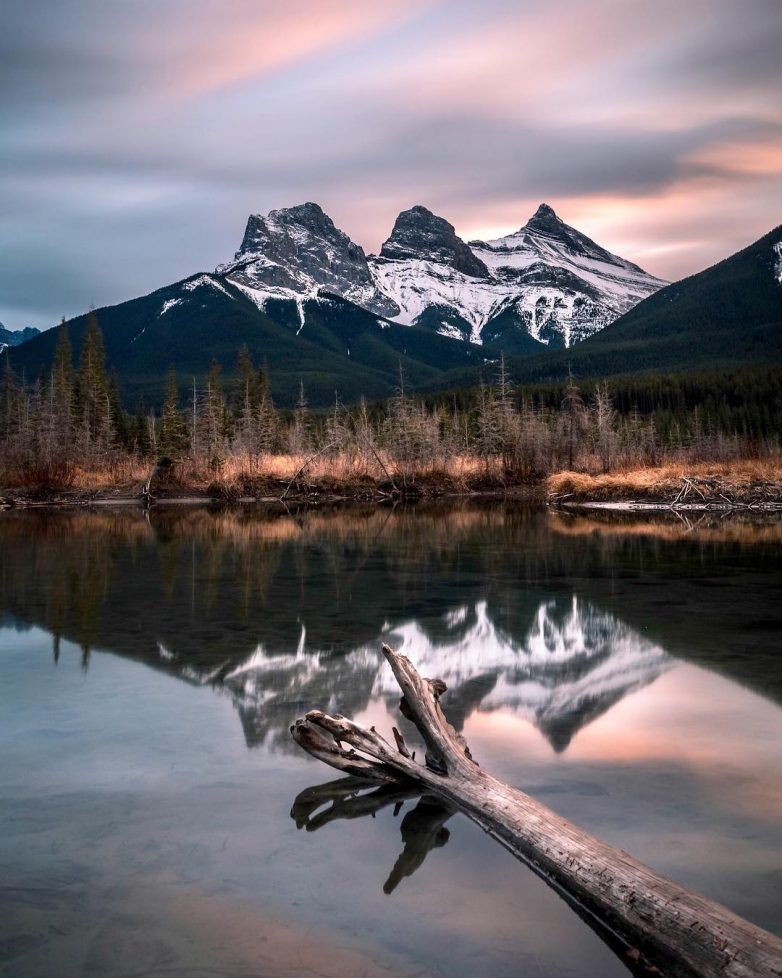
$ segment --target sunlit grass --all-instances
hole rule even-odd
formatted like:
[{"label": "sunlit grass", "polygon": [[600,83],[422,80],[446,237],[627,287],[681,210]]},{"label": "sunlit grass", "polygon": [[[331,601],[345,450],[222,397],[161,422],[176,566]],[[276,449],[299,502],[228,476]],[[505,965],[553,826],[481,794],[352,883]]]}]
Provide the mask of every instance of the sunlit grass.
[{"label": "sunlit grass", "polygon": [[549,495],[563,496],[567,495],[575,499],[601,500],[667,498],[671,501],[686,488],[688,479],[692,486],[688,493],[690,503],[697,501],[701,493],[708,498],[719,498],[721,493],[735,502],[750,491],[755,494],[766,491],[779,499],[782,486],[782,457],[774,456],[766,459],[737,459],[720,462],[676,462],[654,467],[633,468],[623,471],[594,475],[586,473],[565,471],[552,474],[546,479],[546,488]]}]

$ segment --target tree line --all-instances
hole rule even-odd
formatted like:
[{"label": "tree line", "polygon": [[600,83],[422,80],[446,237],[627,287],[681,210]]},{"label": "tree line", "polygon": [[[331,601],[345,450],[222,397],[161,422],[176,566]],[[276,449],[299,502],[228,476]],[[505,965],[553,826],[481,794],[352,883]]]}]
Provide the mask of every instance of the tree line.
[{"label": "tree line", "polygon": [[228,461],[258,475],[272,455],[340,457],[353,472],[362,467],[384,479],[411,481],[422,471],[448,467],[455,457],[472,459],[474,466],[523,482],[533,481],[557,470],[604,471],[631,466],[652,466],[671,459],[716,460],[778,452],[782,412],[782,372],[769,368],[762,405],[748,383],[743,395],[734,378],[641,378],[619,390],[604,381],[581,388],[572,377],[564,384],[526,390],[512,384],[502,359],[490,381],[472,390],[426,400],[407,391],[401,369],[395,396],[383,403],[343,406],[337,398],[329,411],[309,411],[303,386],[295,410],[282,412],[274,407],[266,366],[253,364],[246,348],[240,349],[232,375],[227,380],[216,362],[201,385],[194,380],[185,394],[172,368],[168,373],[162,410],[148,409],[141,402],[133,414],[123,408],[115,378],[106,370],[103,340],[95,315],[91,314],[75,365],[67,325],[60,325],[52,369],[31,383],[14,376],[7,358],[0,387],[0,479],[20,485],[66,485],[77,470],[104,470],[123,460],[169,460],[217,476]]}]

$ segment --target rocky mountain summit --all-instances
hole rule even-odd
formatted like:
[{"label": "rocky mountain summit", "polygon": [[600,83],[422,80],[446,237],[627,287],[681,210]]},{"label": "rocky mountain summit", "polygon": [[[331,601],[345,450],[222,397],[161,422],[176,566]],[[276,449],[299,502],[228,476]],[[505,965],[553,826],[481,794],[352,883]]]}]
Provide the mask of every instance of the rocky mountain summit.
[{"label": "rocky mountain summit", "polygon": [[487,277],[488,269],[456,234],[454,227],[444,219],[435,215],[425,207],[418,205],[401,213],[397,218],[390,236],[381,248],[380,258],[396,260],[419,259],[446,265],[463,274],[475,277]]},{"label": "rocky mountain summit", "polygon": [[10,347],[17,346],[40,334],[40,329],[31,326],[18,330],[9,330],[0,322],[0,353]]},{"label": "rocky mountain summit", "polygon": [[614,255],[562,221],[548,204],[541,204],[530,220],[515,233],[490,241],[463,242],[449,222],[419,204],[400,213],[378,256],[368,256],[315,203],[308,203],[249,217],[242,245],[232,261],[217,268],[217,274],[225,276],[263,309],[268,298],[314,298],[321,293],[335,293],[373,313],[399,323],[419,326],[436,333],[478,344],[488,342],[500,345],[511,353],[530,353],[549,348],[566,348],[603,328],[665,284],[624,259]]},{"label": "rocky mountain summit", "polygon": [[257,303],[263,304],[265,297],[289,298],[293,296],[315,297],[321,290],[335,293],[380,315],[398,315],[398,307],[377,289],[362,248],[341,231],[316,203],[309,202],[294,207],[271,211],[267,216],[253,215],[249,217],[241,247],[231,262],[218,266],[215,273],[225,276]]}]

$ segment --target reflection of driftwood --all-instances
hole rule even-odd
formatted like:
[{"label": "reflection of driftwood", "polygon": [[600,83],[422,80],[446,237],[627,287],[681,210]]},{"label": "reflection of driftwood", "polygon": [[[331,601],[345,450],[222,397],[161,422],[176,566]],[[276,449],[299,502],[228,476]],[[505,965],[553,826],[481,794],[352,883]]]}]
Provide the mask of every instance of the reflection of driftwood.
[{"label": "reflection of driftwood", "polygon": [[[395,816],[407,799],[419,798],[416,807],[405,814],[400,826],[404,847],[383,887],[385,893],[390,894],[404,878],[411,876],[422,864],[430,850],[444,846],[450,835],[444,824],[454,812],[453,807],[444,805],[432,796],[419,797],[420,789],[411,782],[405,784],[385,783],[378,787],[364,779],[349,777],[303,790],[295,800],[290,814],[298,828],[314,831],[335,820],[353,819],[372,815],[393,804]],[[330,807],[322,808],[329,803]]]},{"label": "reflection of driftwood", "polygon": [[441,803],[433,796],[424,796],[418,802],[415,808],[405,814],[400,827],[404,847],[382,889],[389,895],[403,879],[412,875],[422,864],[426,856],[432,849],[441,847],[446,844],[449,838],[449,830],[444,828],[444,824],[454,813],[454,809]]},{"label": "reflection of driftwood", "polygon": [[159,471],[160,466],[157,462],[151,470],[145,483],[142,489],[141,495],[142,501],[148,507],[152,500],[151,489],[153,482]]},{"label": "reflection of driftwood", "polygon": [[[370,781],[352,776],[305,789],[296,798],[290,811],[298,829],[304,828],[308,831],[314,831],[335,820],[347,820],[375,814],[390,805],[401,805],[404,801],[420,796],[420,790],[413,784],[386,783],[379,787]],[[322,807],[330,803],[330,808]]]},{"label": "reflection of driftwood", "polygon": [[426,766],[417,763],[370,728],[362,727],[341,716],[312,711],[291,729],[296,742],[312,755],[345,772],[389,784],[414,784],[461,810],[559,890],[624,944],[630,958],[675,978],[713,976],[724,978],[769,978],[782,975],[782,941],[717,904],[661,876],[622,851],[586,833],[525,794],[489,775],[474,762],[464,740],[444,718],[439,702],[444,683],[423,679],[407,658],[384,646],[383,651],[403,692],[402,711],[416,725],[426,744]]}]

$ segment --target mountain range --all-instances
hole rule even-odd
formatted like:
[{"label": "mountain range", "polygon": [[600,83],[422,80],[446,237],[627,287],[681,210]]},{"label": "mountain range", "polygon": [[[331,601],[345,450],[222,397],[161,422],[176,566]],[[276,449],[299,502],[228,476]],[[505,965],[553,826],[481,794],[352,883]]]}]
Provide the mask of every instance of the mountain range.
[{"label": "mountain range", "polygon": [[[104,334],[108,367],[115,371],[125,400],[131,404],[141,395],[152,405],[161,401],[164,372],[173,365],[183,385],[202,380],[215,359],[230,373],[243,344],[257,362],[267,362],[276,402],[283,407],[294,404],[302,381],[311,405],[389,397],[398,383],[400,364],[410,389],[434,390],[472,384],[504,353],[515,380],[561,380],[571,368],[577,377],[779,359],[782,330],[782,227],[707,271],[670,286],[607,250],[561,220],[546,203],[516,232],[491,241],[462,241],[450,223],[420,205],[401,212],[378,255],[368,255],[313,202],[249,217],[239,251],[212,273],[199,273],[137,299],[95,311]],[[50,366],[57,339],[53,330],[34,337],[10,353],[13,368],[29,377]],[[71,319],[69,329],[77,355],[87,316]]]},{"label": "mountain range", "polygon": [[[510,374],[515,381],[531,383],[563,380],[570,371],[579,378],[602,377],[631,372],[682,371],[705,369],[729,369],[741,364],[781,363],[782,359],[782,224],[746,248],[699,273],[662,288],[575,349],[509,361]],[[477,374],[465,375],[451,374],[448,384],[475,383]]]},{"label": "mountain range", "polygon": [[9,330],[0,322],[0,353],[12,346],[17,346],[40,334],[40,330],[35,327],[26,327],[20,330]]},{"label": "mountain range", "polygon": [[264,311],[270,299],[315,297],[327,290],[396,323],[421,327],[435,333],[477,344],[500,343],[505,350],[528,351],[567,347],[596,332],[665,284],[635,265],[608,252],[559,219],[551,207],[542,203],[530,220],[515,233],[492,241],[463,242],[450,223],[420,205],[400,213],[378,256],[368,255],[331,221],[316,203],[307,204],[249,217],[242,245],[232,261],[215,270],[238,286]]}]

